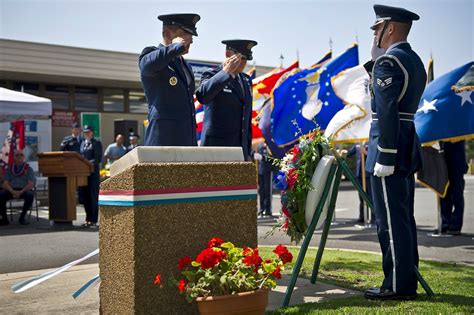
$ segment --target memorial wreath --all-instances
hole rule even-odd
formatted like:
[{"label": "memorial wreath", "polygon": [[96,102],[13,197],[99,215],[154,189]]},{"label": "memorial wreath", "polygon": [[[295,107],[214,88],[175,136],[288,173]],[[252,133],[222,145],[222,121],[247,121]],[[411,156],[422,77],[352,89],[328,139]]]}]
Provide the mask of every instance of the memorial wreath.
[{"label": "memorial wreath", "polygon": [[281,190],[282,215],[279,220],[275,228],[282,230],[291,238],[291,241],[297,243],[304,237],[307,226],[305,219],[305,206],[308,193],[313,188],[311,183],[312,177],[318,164],[322,157],[330,152],[330,144],[327,138],[317,128],[308,134],[300,137],[298,142],[281,160],[275,159],[274,163],[280,170],[274,177],[274,182],[276,187]]}]

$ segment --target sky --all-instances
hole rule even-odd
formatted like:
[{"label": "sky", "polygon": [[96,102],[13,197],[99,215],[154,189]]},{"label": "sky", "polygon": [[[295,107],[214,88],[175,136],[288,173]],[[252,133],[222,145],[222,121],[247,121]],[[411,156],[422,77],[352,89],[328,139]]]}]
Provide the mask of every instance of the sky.
[{"label": "sky", "polygon": [[198,32],[187,58],[210,61],[223,61],[224,47],[220,40],[239,38],[256,40],[259,44],[253,50],[254,60],[257,65],[274,67],[280,65],[280,54],[284,57],[282,65],[286,66],[296,60],[298,52],[301,67],[307,67],[319,60],[329,49],[332,40],[333,56],[339,55],[358,40],[360,63],[369,60],[373,34],[369,28],[375,20],[373,3],[404,7],[420,15],[421,19],[414,24],[408,40],[426,65],[432,53],[435,69],[435,77],[447,72],[474,59],[474,0],[422,0],[400,1],[321,0],[305,1],[298,0],[276,1],[252,0],[210,1],[78,0],[0,0],[0,38],[97,49],[128,52],[139,54],[144,47],[157,45],[161,40],[161,23],[156,17],[161,14],[176,13],[199,13],[201,18],[197,25]]}]

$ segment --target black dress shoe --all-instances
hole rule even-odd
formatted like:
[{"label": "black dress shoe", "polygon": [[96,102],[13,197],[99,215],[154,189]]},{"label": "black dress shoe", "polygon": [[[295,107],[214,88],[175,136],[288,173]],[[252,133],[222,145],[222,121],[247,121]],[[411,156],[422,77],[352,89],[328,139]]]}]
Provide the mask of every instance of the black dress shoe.
[{"label": "black dress shoe", "polygon": [[447,230],[447,234],[451,235],[455,235],[456,236],[461,234],[461,231],[459,230]]},{"label": "black dress shoe", "polygon": [[390,290],[377,288],[372,288],[365,291],[364,296],[365,298],[373,300],[412,300],[416,299],[417,295],[416,293],[411,295],[405,295],[399,294]]},{"label": "black dress shoe", "polygon": [[4,226],[9,225],[9,221],[7,220],[1,220],[0,222],[0,226]]},{"label": "black dress shoe", "polygon": [[27,225],[30,223],[24,219],[20,219],[19,222],[19,224],[23,225]]}]

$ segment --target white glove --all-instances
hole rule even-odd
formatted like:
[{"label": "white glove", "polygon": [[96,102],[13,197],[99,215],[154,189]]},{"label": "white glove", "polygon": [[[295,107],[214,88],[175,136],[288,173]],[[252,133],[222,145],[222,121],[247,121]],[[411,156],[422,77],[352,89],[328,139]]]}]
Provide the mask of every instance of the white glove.
[{"label": "white glove", "polygon": [[261,161],[262,159],[262,155],[258,153],[254,153],[254,160],[256,160]]},{"label": "white glove", "polygon": [[374,175],[379,177],[383,177],[392,175],[394,172],[394,166],[388,166],[377,163],[376,162],[374,169]]}]

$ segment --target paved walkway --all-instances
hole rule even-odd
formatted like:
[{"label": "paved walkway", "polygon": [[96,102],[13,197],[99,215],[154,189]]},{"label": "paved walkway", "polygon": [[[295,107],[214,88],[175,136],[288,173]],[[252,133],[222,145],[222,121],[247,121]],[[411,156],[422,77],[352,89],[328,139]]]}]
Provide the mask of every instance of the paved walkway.
[{"label": "paved walkway", "polygon": [[[72,293],[98,273],[98,264],[88,264],[73,267],[67,271],[24,292],[15,295],[9,288],[15,283],[40,274],[49,270],[41,270],[4,274],[0,274],[0,293],[2,304],[0,313],[5,314],[99,314],[99,299],[98,286],[91,289],[76,301],[72,297]],[[298,279],[290,304],[299,304],[307,302],[319,302],[351,296],[359,295],[362,293],[331,285],[319,283],[312,285],[307,279]],[[277,288],[270,293],[267,310],[272,310],[280,308],[282,303],[289,277],[285,275],[278,284]]]}]

